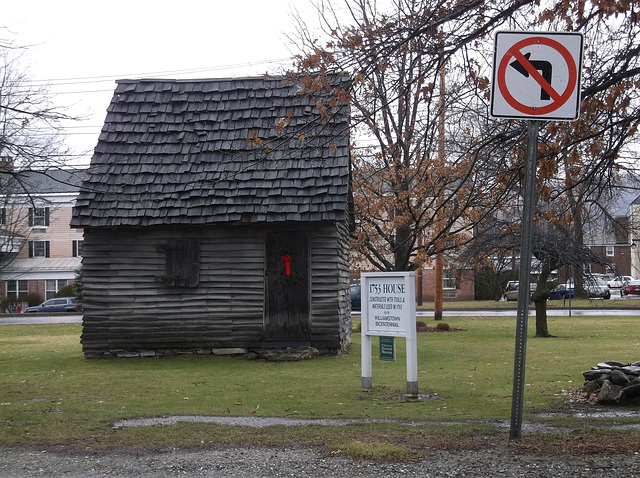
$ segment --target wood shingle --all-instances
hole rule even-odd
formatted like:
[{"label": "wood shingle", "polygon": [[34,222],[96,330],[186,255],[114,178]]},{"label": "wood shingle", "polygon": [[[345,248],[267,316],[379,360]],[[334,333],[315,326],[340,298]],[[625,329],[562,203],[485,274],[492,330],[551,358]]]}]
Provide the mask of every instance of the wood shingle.
[{"label": "wood shingle", "polygon": [[345,110],[329,109],[324,117],[315,105],[330,93],[321,91],[302,95],[300,83],[282,78],[254,78],[201,80],[119,80],[92,160],[90,171],[77,200],[72,227],[113,227],[125,225],[145,226],[191,224],[197,223],[313,221],[344,220],[349,192],[348,117]]}]

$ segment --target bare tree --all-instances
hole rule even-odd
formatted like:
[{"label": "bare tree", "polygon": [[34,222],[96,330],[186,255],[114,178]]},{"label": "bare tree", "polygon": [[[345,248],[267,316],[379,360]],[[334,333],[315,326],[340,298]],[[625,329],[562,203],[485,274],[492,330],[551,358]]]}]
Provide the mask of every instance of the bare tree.
[{"label": "bare tree", "polygon": [[66,114],[63,108],[54,105],[46,87],[35,87],[21,61],[23,49],[15,47],[9,42],[0,40],[0,198],[0,268],[7,265],[17,255],[27,238],[27,216],[29,208],[36,207],[32,195],[34,175],[49,175],[52,170],[56,170],[64,167],[69,157],[69,151],[65,144],[65,139],[61,132],[61,122],[72,118]]},{"label": "bare tree", "polygon": [[509,191],[512,180],[504,181],[503,164],[510,154],[505,130],[515,142],[522,133],[510,127],[496,129],[489,122],[468,119],[469,114],[487,118],[480,92],[487,84],[476,72],[477,57],[465,47],[472,37],[479,38],[485,30],[478,31],[471,18],[481,19],[489,11],[496,25],[508,18],[503,8],[510,2],[487,5],[483,14],[476,10],[479,2],[463,2],[455,9],[448,9],[447,3],[429,0],[400,1],[386,4],[365,0],[346,0],[337,4],[320,2],[318,9],[325,35],[321,42],[301,25],[299,34],[303,49],[313,53],[300,59],[300,69],[314,75],[345,72],[352,77],[351,101],[354,136],[354,191],[356,215],[359,222],[355,245],[359,258],[382,270],[412,270],[448,250],[457,249],[472,237],[470,231],[473,224],[490,213]]},{"label": "bare tree", "polygon": [[[536,221],[542,231],[562,232],[576,251],[584,251],[582,235],[587,205],[599,203],[618,187],[622,171],[627,177],[637,175],[637,165],[625,159],[640,121],[639,84],[640,80],[638,2],[551,2],[517,1],[493,2],[474,0],[453,3],[434,0],[399,0],[391,2],[364,0],[320,1],[316,4],[324,35],[311,34],[302,24],[298,30],[305,56],[301,57],[300,70],[317,74],[344,73],[353,76],[351,93],[356,134],[354,179],[356,212],[359,222],[356,246],[362,257],[381,270],[411,270],[450,247],[460,247],[471,239],[470,228],[497,214],[498,209],[520,205],[525,150],[526,122],[492,119],[488,116],[492,36],[496,28],[574,31],[583,32],[586,46],[582,90],[582,115],[573,123],[545,123],[541,126],[537,186],[538,211]],[[500,232],[505,235],[519,233],[518,215],[508,215],[513,221]]]}]

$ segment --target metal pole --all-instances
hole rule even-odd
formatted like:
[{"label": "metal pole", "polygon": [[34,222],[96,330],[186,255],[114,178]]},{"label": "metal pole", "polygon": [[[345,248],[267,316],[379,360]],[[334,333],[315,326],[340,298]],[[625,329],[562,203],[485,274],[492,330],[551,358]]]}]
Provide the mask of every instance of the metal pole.
[{"label": "metal pole", "polygon": [[[442,251],[444,239],[442,232],[444,220],[443,205],[443,193],[441,190],[438,194],[436,216],[440,237],[436,242],[437,254],[435,260],[435,280],[434,303],[434,321],[442,320],[443,316],[443,253]],[[440,71],[440,86],[438,132],[438,163],[444,166],[446,153],[445,148],[445,73],[443,34],[440,32],[440,52],[441,56]]]},{"label": "metal pole", "polygon": [[530,294],[530,277],[532,249],[533,212],[534,206],[539,121],[533,120],[528,123],[528,138],[526,154],[523,213],[521,231],[520,272],[518,297],[517,320],[515,352],[510,435],[512,439],[520,438],[522,426],[526,348]]}]

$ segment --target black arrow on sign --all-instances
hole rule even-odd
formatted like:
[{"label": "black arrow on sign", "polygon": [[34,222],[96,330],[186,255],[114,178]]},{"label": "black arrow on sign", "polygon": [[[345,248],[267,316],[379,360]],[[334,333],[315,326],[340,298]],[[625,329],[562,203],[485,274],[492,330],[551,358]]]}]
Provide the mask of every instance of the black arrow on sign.
[{"label": "black arrow on sign", "polygon": [[[550,62],[542,60],[536,60],[530,61],[531,52],[524,54],[525,59],[530,63],[532,67],[541,72],[543,78],[551,85],[552,73],[552,65]],[[526,68],[517,60],[509,64],[513,68],[524,76],[528,78],[530,75]],[[541,89],[540,100],[550,100],[549,94],[542,87]]]}]

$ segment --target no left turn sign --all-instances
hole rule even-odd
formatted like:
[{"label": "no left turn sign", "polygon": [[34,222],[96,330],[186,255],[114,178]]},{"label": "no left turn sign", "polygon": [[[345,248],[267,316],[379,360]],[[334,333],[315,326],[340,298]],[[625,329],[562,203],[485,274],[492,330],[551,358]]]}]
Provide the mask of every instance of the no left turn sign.
[{"label": "no left turn sign", "polygon": [[508,32],[498,32],[495,39],[491,104],[491,115],[495,117],[529,119],[538,119],[571,121],[579,118],[580,93],[583,41],[582,35],[578,33]]}]

